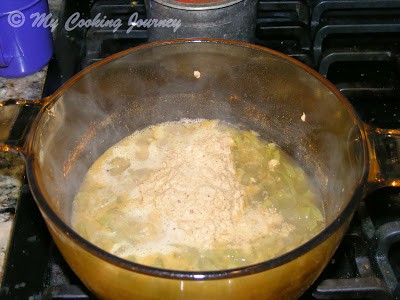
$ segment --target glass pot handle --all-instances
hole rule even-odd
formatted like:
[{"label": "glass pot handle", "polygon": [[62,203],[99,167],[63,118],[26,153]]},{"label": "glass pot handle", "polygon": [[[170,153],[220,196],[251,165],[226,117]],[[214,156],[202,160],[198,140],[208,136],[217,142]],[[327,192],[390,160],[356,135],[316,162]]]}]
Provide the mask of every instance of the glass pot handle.
[{"label": "glass pot handle", "polygon": [[[21,112],[21,108],[26,107],[41,107],[47,98],[43,99],[37,100],[9,99],[4,101],[0,102],[0,151],[10,152],[24,156],[25,154],[24,145],[26,137],[29,132],[29,128],[34,118],[19,120],[19,113]],[[16,124],[17,120],[18,122],[18,127],[22,127],[22,137],[13,140],[9,138],[8,134]]]},{"label": "glass pot handle", "polygon": [[370,126],[365,124],[367,138],[370,155],[370,168],[368,178],[370,185],[369,189],[374,190],[378,188],[390,186],[395,187],[400,187],[400,130],[396,129],[384,129]]}]

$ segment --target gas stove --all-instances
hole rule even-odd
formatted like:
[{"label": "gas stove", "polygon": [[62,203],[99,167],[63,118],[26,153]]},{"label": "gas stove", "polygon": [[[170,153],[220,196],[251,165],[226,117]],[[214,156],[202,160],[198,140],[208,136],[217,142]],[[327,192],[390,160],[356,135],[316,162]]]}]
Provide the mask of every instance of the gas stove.
[{"label": "gas stove", "polygon": [[[280,51],[310,66],[329,79],[350,101],[363,121],[371,125],[386,128],[400,128],[400,103],[398,96],[400,89],[400,1],[340,0],[298,0],[261,1],[257,5],[257,17],[254,43]],[[384,188],[371,194],[361,202],[347,233],[327,268],[301,299],[400,299],[400,188]],[[28,185],[25,180],[16,212],[14,229],[7,258],[0,296],[22,299],[89,299],[93,297],[74,274],[59,253],[51,238],[29,191]],[[125,28],[114,32],[112,28],[77,28],[71,31],[59,27],[55,37],[55,53],[49,65],[43,96],[50,95],[73,75],[85,67],[114,53],[148,42],[148,30],[136,26],[127,34]],[[59,20],[63,25],[73,13],[79,12],[81,19],[93,18],[99,13],[108,18],[126,20],[135,12],[139,18],[145,19],[147,15],[143,0],[133,2],[125,0],[65,0]],[[22,110],[9,139],[18,139],[21,135],[21,124],[33,118],[32,111]]]}]

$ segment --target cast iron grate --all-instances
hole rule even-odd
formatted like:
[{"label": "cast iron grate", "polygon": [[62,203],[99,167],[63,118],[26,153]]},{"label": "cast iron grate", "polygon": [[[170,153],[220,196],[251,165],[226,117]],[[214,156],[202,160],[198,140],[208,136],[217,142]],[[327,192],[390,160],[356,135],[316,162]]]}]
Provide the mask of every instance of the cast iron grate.
[{"label": "cast iron grate", "polygon": [[102,17],[107,16],[108,20],[120,19],[122,22],[122,26],[117,30],[106,28],[90,28],[86,34],[86,55],[84,61],[84,66],[87,66],[103,58],[112,54],[147,42],[147,33],[145,29],[136,27],[132,27],[131,31],[127,34],[127,29],[132,25],[127,23],[129,23],[129,17],[136,13],[139,19],[146,19],[146,14],[145,9],[144,0],[133,1],[121,0],[102,0],[95,3],[90,11],[90,15],[92,19],[98,14]]},{"label": "cast iron grate", "polygon": [[[343,93],[356,101],[363,99],[361,94],[367,91],[380,95],[389,93],[396,94],[400,86],[400,0],[387,1],[357,0],[333,0],[313,1],[289,0],[272,1],[260,0],[258,6],[256,30],[256,43],[284,53],[314,68],[338,86]],[[113,29],[99,28],[91,28],[85,33],[86,39],[84,53],[83,67],[87,66],[116,52],[145,43],[147,39],[146,29],[134,27],[130,33],[126,34],[129,16],[136,12],[140,19],[147,18],[143,0],[133,2],[126,0],[102,0],[96,2],[91,9],[90,14],[92,19],[98,14],[109,19],[121,18],[123,26],[113,33]]]},{"label": "cast iron grate", "polygon": [[365,94],[369,92],[378,96],[385,94],[390,97],[398,91],[400,84],[400,72],[398,66],[400,62],[400,1],[396,0],[392,1],[352,0],[325,0],[323,1],[312,1],[310,5],[311,12],[310,23],[313,44],[312,48],[315,63],[319,72],[330,80],[347,96],[357,101],[362,101]]},{"label": "cast iron grate", "polygon": [[383,189],[374,193],[361,202],[350,227],[339,248],[331,262],[317,281],[307,293],[304,298],[312,297],[319,299],[400,299],[400,198],[397,189]]}]

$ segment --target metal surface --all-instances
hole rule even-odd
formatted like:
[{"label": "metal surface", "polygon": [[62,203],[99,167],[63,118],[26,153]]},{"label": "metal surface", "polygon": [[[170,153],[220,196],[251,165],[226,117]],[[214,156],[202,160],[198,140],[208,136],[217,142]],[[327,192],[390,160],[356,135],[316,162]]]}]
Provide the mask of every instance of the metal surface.
[{"label": "metal surface", "polygon": [[180,20],[181,26],[175,31],[171,28],[151,26],[148,30],[149,41],[155,41],[182,38],[204,37],[228,39],[248,42],[252,42],[255,37],[255,26],[257,6],[257,0],[226,1],[204,6],[195,4],[184,5],[174,1],[165,1],[145,0],[148,19],[164,20],[173,19]]},{"label": "metal surface", "polygon": [[197,10],[195,11],[209,10],[225,8],[236,4],[244,0],[153,0],[153,1],[168,7],[183,10]]}]

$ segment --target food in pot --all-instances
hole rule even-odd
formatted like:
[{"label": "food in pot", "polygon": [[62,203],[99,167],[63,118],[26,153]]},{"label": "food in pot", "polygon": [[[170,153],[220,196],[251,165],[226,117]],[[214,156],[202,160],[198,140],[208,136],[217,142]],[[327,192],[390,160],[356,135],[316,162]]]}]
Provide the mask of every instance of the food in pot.
[{"label": "food in pot", "polygon": [[275,144],[262,139],[257,133],[240,129],[217,120],[183,120],[155,125],[134,133],[107,150],[90,168],[74,201],[72,223],[77,232],[97,246],[122,258],[150,266],[169,269],[197,271],[227,269],[253,264],[279,256],[307,241],[326,226],[322,208],[319,204],[317,194],[303,170]]}]

